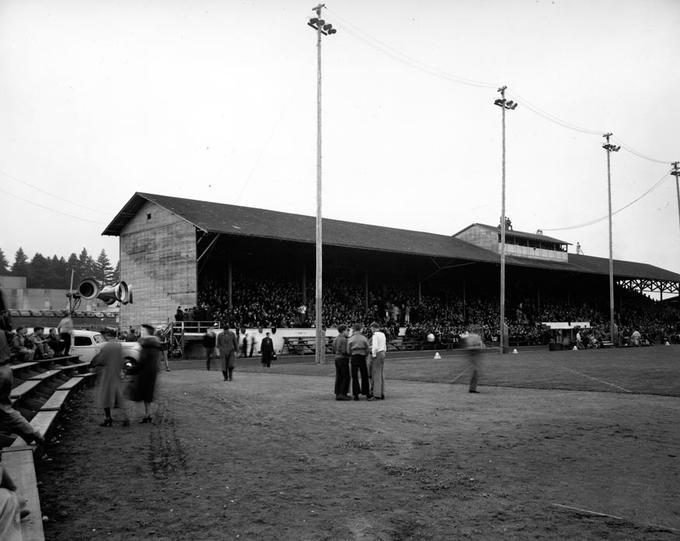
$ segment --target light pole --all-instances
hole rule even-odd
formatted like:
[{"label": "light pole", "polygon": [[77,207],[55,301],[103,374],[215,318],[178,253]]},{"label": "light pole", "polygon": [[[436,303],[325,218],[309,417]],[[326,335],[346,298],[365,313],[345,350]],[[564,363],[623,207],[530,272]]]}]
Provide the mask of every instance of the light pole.
[{"label": "light pole", "polygon": [[505,120],[506,110],[513,110],[517,108],[517,103],[511,100],[505,100],[505,91],[508,86],[503,86],[497,90],[501,93],[501,98],[495,100],[494,104],[500,107],[502,112],[502,187],[501,206],[500,229],[501,238],[500,255],[500,353],[504,354],[505,334],[505,240],[506,236],[505,195],[506,173],[506,122]]},{"label": "light pole", "polygon": [[610,339],[613,345],[615,344],[614,329],[614,289],[613,266],[613,253],[612,230],[612,214],[611,191],[611,181],[610,158],[611,152],[618,152],[621,147],[610,143],[611,132],[603,135],[607,142],[601,146],[607,151],[607,170],[608,192],[608,212],[609,234],[609,286],[610,308]]},{"label": "light pole", "polygon": [[675,176],[676,184],[676,190],[678,205],[678,217],[680,223],[680,179],[679,181],[680,173],[680,162],[672,162],[673,168],[670,173],[673,176]]},{"label": "light pole", "polygon": [[317,32],[317,202],[316,225],[316,291],[315,314],[316,338],[315,359],[316,363],[325,363],[325,333],[323,329],[322,318],[323,303],[322,294],[322,176],[322,160],[321,101],[321,35],[332,35],[338,31],[321,19],[321,11],[326,4],[319,4],[312,10],[316,12],[316,17],[310,19],[307,24]]}]

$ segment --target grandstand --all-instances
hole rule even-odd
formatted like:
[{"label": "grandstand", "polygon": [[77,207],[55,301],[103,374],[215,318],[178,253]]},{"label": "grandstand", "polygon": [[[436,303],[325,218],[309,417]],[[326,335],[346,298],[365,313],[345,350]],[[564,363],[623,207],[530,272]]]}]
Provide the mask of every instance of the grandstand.
[{"label": "grandstand", "polygon": [[[170,322],[177,307],[194,307],[206,319],[219,319],[226,325],[259,325],[283,328],[308,326],[313,312],[313,288],[315,227],[314,217],[146,193],[135,193],[102,233],[120,237],[120,266],[126,281],[134,285],[136,303],[120,307],[120,328],[146,321],[158,324]],[[498,330],[497,294],[500,228],[476,223],[451,236],[324,219],[324,325],[331,327],[347,321],[377,319],[396,323],[390,312],[396,304],[403,327],[414,327],[416,331],[460,332],[467,324],[483,324],[488,339],[493,340]],[[514,336],[536,333],[535,324],[558,317],[575,321],[587,319],[597,324],[608,303],[608,259],[568,253],[568,242],[538,234],[507,230],[507,316]],[[625,324],[624,315],[648,305],[664,335],[678,333],[677,317],[667,317],[668,303],[652,303],[642,294],[654,291],[664,298],[679,294],[680,274],[644,263],[614,260],[618,324]],[[406,322],[403,311],[408,307],[413,312]]]}]

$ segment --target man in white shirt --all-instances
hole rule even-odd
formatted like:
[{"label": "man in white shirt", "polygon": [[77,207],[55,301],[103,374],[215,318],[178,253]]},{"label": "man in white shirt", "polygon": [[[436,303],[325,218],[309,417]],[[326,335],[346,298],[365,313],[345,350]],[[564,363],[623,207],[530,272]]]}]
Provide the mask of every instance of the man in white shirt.
[{"label": "man in white shirt", "polygon": [[371,394],[373,398],[382,400],[385,398],[384,391],[384,364],[386,349],[386,338],[384,333],[379,330],[379,325],[375,322],[371,324],[371,329],[373,333],[371,344],[371,365],[370,369],[371,379]]}]

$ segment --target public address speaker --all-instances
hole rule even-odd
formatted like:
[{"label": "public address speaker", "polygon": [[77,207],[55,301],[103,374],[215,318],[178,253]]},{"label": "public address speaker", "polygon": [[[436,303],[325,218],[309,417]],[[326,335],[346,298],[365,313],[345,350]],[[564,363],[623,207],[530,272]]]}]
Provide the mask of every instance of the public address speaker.
[{"label": "public address speaker", "polygon": [[86,278],[78,285],[78,290],[82,298],[88,300],[97,298],[109,305],[119,302],[122,304],[132,303],[132,293],[131,289],[125,281],[121,281],[116,284],[105,286],[93,278]]}]

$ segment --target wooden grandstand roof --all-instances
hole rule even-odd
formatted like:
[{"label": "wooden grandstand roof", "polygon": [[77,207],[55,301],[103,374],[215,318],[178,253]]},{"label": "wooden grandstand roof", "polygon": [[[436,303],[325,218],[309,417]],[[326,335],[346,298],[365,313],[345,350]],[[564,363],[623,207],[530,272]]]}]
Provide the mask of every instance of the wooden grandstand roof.
[{"label": "wooden grandstand roof", "polygon": [[[315,217],[219,203],[137,192],[130,199],[102,233],[106,235],[119,236],[125,225],[142,207],[147,201],[157,205],[180,217],[204,232],[246,237],[271,239],[311,244],[315,242]],[[499,263],[499,254],[451,236],[328,219],[323,219],[324,245],[433,257],[437,257],[486,263]],[[507,256],[507,265],[556,271],[608,275],[608,259],[569,253],[567,262]],[[680,274],[648,264],[626,261],[614,260],[614,273],[617,278],[638,278],[680,282]],[[557,239],[550,239],[562,243],[566,243]]]}]

